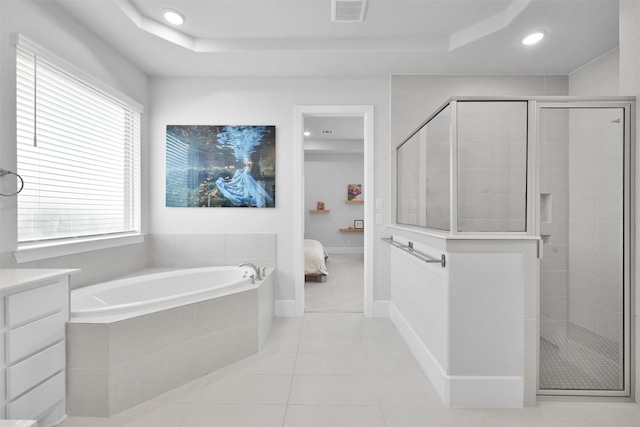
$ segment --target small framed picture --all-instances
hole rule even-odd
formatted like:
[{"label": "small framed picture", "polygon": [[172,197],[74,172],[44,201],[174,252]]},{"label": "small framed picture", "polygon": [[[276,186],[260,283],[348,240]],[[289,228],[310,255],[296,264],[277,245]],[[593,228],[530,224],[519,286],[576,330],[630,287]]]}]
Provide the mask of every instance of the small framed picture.
[{"label": "small framed picture", "polygon": [[362,200],[362,185],[360,184],[348,184],[348,188],[347,199],[348,201],[357,200]]},{"label": "small framed picture", "polygon": [[355,220],[354,223],[354,229],[362,229],[364,228],[363,221],[364,220]]}]

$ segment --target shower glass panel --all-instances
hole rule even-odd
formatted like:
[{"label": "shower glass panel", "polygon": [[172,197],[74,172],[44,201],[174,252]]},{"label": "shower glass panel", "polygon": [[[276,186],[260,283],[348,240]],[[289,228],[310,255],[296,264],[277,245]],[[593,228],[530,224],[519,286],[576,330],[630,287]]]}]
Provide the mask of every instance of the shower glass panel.
[{"label": "shower glass panel", "polygon": [[457,101],[458,178],[458,232],[526,232],[527,125],[528,103],[524,101]]},{"label": "shower glass panel", "polygon": [[539,389],[541,394],[604,394],[625,390],[625,275],[624,262],[625,162],[625,117],[623,108],[540,108],[540,175],[539,228],[543,243],[543,255],[540,266],[540,324]]},{"label": "shower glass panel", "polygon": [[414,225],[443,230],[450,230],[450,135],[451,107],[447,106],[427,122],[413,135],[397,149],[397,222],[401,224]]}]

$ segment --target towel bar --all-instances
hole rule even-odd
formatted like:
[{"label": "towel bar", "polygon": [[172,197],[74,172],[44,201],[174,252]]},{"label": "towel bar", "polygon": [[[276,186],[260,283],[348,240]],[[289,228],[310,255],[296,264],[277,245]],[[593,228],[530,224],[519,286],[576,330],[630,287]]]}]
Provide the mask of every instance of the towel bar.
[{"label": "towel bar", "polygon": [[430,256],[420,252],[413,249],[413,242],[409,242],[409,245],[405,245],[393,240],[393,236],[387,238],[380,239],[418,258],[427,263],[439,263],[442,267],[446,267],[446,259],[445,254],[442,254],[440,258],[434,258]]}]

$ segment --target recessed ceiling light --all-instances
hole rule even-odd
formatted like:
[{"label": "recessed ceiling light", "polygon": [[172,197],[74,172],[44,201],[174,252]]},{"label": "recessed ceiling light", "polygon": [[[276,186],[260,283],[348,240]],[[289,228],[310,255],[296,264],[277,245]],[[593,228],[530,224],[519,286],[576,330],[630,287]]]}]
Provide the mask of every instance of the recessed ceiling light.
[{"label": "recessed ceiling light", "polygon": [[170,23],[174,25],[179,25],[183,24],[185,20],[184,16],[180,13],[174,10],[170,9],[164,9],[163,14],[164,18]]},{"label": "recessed ceiling light", "polygon": [[306,137],[310,136],[311,133],[309,131],[305,131],[304,134],[305,138]]},{"label": "recessed ceiling light", "polygon": [[545,32],[538,32],[531,34],[526,37],[522,40],[522,43],[526,45],[532,45],[538,43],[545,36]]}]

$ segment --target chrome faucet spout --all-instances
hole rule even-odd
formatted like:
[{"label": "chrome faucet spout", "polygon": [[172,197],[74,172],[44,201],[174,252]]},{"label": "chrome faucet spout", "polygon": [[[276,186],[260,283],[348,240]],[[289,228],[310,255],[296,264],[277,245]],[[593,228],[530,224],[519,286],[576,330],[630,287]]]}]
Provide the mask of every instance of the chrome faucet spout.
[{"label": "chrome faucet spout", "polygon": [[255,272],[255,280],[259,280],[258,281],[262,280],[260,269],[255,266],[254,264],[248,262],[244,262],[238,265],[238,267],[240,267],[247,266],[252,268]]}]

